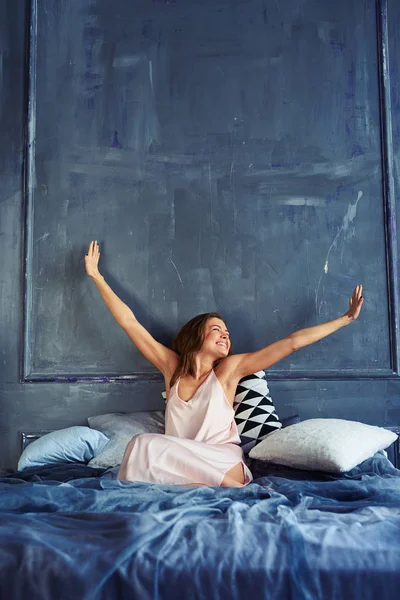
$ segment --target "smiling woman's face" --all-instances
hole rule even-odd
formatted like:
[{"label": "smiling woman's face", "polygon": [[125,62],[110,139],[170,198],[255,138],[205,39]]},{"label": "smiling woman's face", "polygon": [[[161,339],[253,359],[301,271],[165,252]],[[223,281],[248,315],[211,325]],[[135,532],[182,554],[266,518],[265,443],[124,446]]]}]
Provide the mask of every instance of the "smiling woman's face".
[{"label": "smiling woman's face", "polygon": [[205,328],[204,340],[202,350],[210,351],[217,356],[215,358],[221,358],[228,355],[231,344],[228,331],[225,324],[220,318],[212,317],[207,322]]}]

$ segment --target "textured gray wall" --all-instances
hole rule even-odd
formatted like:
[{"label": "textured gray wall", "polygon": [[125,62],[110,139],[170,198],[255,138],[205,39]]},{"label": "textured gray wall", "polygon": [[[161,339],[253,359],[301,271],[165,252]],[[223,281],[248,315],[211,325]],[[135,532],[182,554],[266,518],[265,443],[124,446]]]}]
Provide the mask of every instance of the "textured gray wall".
[{"label": "textured gray wall", "polygon": [[[279,413],[354,419],[369,423],[395,425],[400,423],[399,381],[396,375],[396,273],[395,225],[399,215],[387,213],[398,192],[400,111],[398,79],[400,9],[393,0],[388,2],[388,32],[384,31],[386,2],[337,0],[218,2],[207,0],[188,2],[82,0],[78,3],[46,0],[23,4],[0,0],[0,165],[2,185],[0,195],[1,383],[0,466],[14,466],[19,452],[19,432],[85,423],[87,416],[109,411],[161,408],[162,381],[114,321],[85,272],[83,257],[92,238],[101,244],[100,268],[106,279],[156,338],[168,345],[180,325],[199,312],[218,310],[224,315],[232,335],[234,351],[254,350],[294,331],[344,314],[355,284],[363,283],[366,298],[360,319],[351,326],[283,360],[269,371],[271,390]],[[382,47],[386,48],[389,63],[382,62]]]}]

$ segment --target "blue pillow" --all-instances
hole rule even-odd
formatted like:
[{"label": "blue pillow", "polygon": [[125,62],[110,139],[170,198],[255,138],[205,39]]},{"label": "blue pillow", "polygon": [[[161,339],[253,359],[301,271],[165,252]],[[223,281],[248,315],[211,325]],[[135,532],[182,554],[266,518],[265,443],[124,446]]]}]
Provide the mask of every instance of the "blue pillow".
[{"label": "blue pillow", "polygon": [[100,453],[109,440],[103,433],[85,426],[74,426],[63,429],[46,434],[28,445],[21,454],[18,464],[18,472],[28,467],[59,463],[72,462],[87,463],[99,453]]}]

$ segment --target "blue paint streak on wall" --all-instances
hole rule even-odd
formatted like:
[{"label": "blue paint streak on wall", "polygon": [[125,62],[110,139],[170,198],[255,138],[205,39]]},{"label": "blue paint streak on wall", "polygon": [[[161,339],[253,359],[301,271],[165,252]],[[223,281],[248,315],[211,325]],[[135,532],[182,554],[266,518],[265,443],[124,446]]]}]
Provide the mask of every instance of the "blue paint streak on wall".
[{"label": "blue paint streak on wall", "polygon": [[121,149],[122,147],[122,146],[119,141],[118,137],[118,133],[115,129],[114,131],[113,138],[112,148],[116,148]]},{"label": "blue paint streak on wall", "polygon": [[354,144],[352,145],[352,149],[351,156],[354,157],[359,156],[364,154],[364,152],[362,148],[359,144]]}]

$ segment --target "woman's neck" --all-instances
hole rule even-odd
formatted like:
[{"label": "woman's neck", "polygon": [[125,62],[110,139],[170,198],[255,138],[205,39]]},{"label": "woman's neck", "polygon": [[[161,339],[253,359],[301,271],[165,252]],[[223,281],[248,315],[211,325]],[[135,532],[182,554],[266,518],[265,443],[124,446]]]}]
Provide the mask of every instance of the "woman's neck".
[{"label": "woman's neck", "polygon": [[208,376],[208,375],[213,369],[213,362],[204,361],[200,361],[195,363],[195,374],[194,379],[199,380],[200,380],[204,377]]}]

